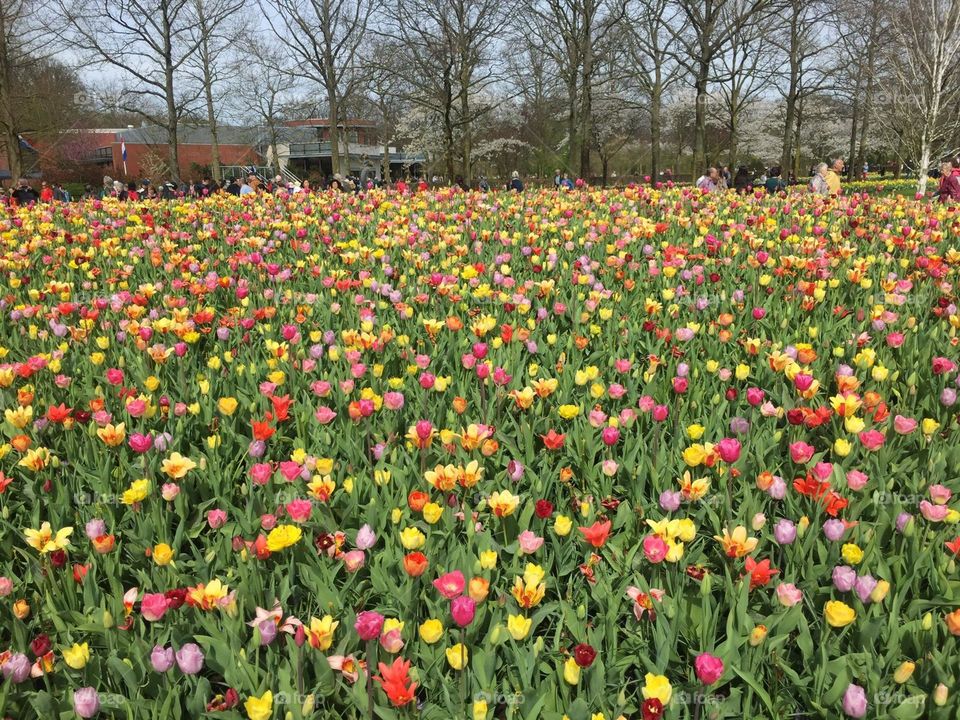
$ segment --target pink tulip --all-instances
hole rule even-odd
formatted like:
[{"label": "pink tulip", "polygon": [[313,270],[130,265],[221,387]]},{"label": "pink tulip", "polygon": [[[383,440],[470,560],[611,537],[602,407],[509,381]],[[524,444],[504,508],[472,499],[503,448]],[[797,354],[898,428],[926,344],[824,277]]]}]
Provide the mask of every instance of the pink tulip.
[{"label": "pink tulip", "polygon": [[704,653],[696,657],[694,664],[697,677],[703,685],[710,685],[718,681],[722,676],[724,672],[724,662],[718,657],[708,653]]},{"label": "pink tulip", "polygon": [[543,545],[544,541],[544,537],[539,537],[533,532],[529,530],[525,530],[517,537],[521,554],[531,554],[537,551]]},{"label": "pink tulip", "polygon": [[169,601],[163,593],[157,593],[153,594],[145,594],[141,603],[141,612],[145,620],[152,622],[159,621],[169,608]]},{"label": "pink tulip", "polygon": [[452,572],[447,573],[433,581],[434,586],[442,596],[448,599],[452,599],[463,594],[465,586],[465,578],[461,571],[457,570]]},{"label": "pink tulip", "polygon": [[734,463],[739,459],[741,450],[741,445],[739,441],[733,438],[723,438],[718,442],[716,447],[721,458],[724,462],[730,463]]},{"label": "pink tulip", "polygon": [[452,600],[451,605],[451,614],[456,624],[460,627],[466,627],[470,625],[475,617],[476,605],[475,601],[471,598],[467,596],[460,596]]},{"label": "pink tulip", "polygon": [[643,542],[643,549],[647,560],[655,564],[662,562],[665,558],[669,549],[665,541],[661,538],[655,535],[650,535],[645,538]]},{"label": "pink tulip", "polygon": [[367,641],[378,638],[384,623],[384,617],[380,614],[374,611],[362,611],[357,615],[355,623],[355,629],[361,639]]}]

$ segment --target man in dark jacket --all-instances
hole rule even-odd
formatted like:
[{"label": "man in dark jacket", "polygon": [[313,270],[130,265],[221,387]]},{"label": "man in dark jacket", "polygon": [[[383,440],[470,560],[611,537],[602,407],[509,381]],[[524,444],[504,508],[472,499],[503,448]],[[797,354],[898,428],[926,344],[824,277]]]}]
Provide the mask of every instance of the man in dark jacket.
[{"label": "man in dark jacket", "polygon": [[226,184],[225,191],[228,193],[235,196],[239,196],[241,188],[239,180],[237,177],[233,177],[227,185]]},{"label": "man in dark jacket", "polygon": [[29,184],[26,179],[20,179],[17,188],[13,191],[12,196],[13,200],[20,206],[26,206],[38,202],[39,198],[38,194]]}]

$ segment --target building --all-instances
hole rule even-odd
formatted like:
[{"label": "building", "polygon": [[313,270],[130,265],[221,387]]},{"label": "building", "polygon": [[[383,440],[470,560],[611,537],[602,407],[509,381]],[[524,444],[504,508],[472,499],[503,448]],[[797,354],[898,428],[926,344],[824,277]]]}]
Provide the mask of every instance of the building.
[{"label": "building", "polygon": [[[320,118],[287,122],[279,129],[276,157],[270,148],[266,129],[261,127],[248,128],[228,126],[217,128],[221,167],[227,175],[239,174],[253,167],[264,173],[271,172],[270,168],[278,168],[287,180],[318,179],[332,175],[332,153],[329,122]],[[102,174],[116,178],[160,180],[167,176],[168,149],[165,129],[155,126],[71,131],[83,135],[86,164],[98,167]],[[341,171],[366,179],[380,179],[385,148],[377,143],[377,124],[367,120],[348,120],[341,128]],[[208,128],[180,126],[178,144],[180,177],[185,180],[196,179],[210,170],[212,159],[211,134]],[[408,175],[419,175],[425,159],[421,156],[409,155],[392,146],[388,151],[392,178]],[[124,144],[126,149],[126,166],[122,154]]]},{"label": "building", "polygon": [[[344,121],[340,126],[340,160],[341,172],[365,179],[381,179],[385,154],[389,155],[390,175],[392,179],[407,176],[420,176],[425,160],[424,156],[404,152],[393,146],[386,147],[378,143],[377,123],[367,120],[358,119]],[[277,148],[277,159],[281,168],[301,178],[331,176],[333,150],[330,138],[330,123],[328,119],[315,118],[287,122]]]},{"label": "building", "polygon": [[[139,179],[143,178],[162,179],[168,176],[169,156],[166,129],[155,126],[76,131],[87,137],[91,147],[85,162],[100,167],[104,175],[116,178]],[[185,179],[198,179],[209,170],[212,159],[212,138],[209,129],[204,127],[181,127],[178,132],[178,155],[180,178]],[[218,129],[218,142],[221,166],[260,166],[264,159],[258,149],[260,133],[255,129],[224,127]],[[124,163],[123,152],[124,145],[127,157]]]}]

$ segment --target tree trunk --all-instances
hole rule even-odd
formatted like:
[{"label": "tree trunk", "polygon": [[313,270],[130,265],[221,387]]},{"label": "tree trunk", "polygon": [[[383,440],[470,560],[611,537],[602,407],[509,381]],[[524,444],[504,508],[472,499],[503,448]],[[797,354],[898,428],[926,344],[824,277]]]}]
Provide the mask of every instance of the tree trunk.
[{"label": "tree trunk", "polygon": [[651,94],[651,105],[650,109],[651,119],[650,127],[651,135],[651,178],[653,183],[658,182],[661,160],[661,101],[662,89],[659,83],[656,83]]},{"label": "tree trunk", "polygon": [[329,139],[331,150],[331,168],[333,175],[341,174],[340,153],[340,146],[339,142],[340,138],[339,125],[339,109],[335,90],[328,89],[327,93],[329,109]]},{"label": "tree trunk", "polygon": [[701,56],[698,66],[695,81],[695,89],[696,93],[694,143],[692,163],[692,169],[695,174],[706,167],[706,116],[707,88],[710,66],[705,57]]},{"label": "tree trunk", "polygon": [[738,157],[738,143],[739,121],[740,105],[738,89],[734,86],[731,91],[730,100],[729,137],[728,165],[733,173],[736,167]]},{"label": "tree trunk", "polygon": [[388,141],[384,143],[383,149],[382,170],[382,179],[384,183],[388,183],[392,182],[391,175],[389,145]]},{"label": "tree trunk", "polygon": [[278,134],[277,127],[274,121],[271,119],[268,127],[270,148],[270,160],[269,160],[273,174],[275,175],[280,173],[280,167],[278,155]]},{"label": "tree trunk", "polygon": [[930,143],[925,134],[921,144],[921,151],[919,161],[918,174],[917,193],[921,194],[925,194],[928,178],[928,172],[930,165],[931,156],[932,152]]},{"label": "tree trunk", "polygon": [[178,112],[174,92],[174,69],[172,43],[172,29],[165,5],[162,17],[162,26],[164,50],[165,94],[166,106],[166,128],[167,132],[169,172],[174,181],[179,182],[180,178],[178,143]]},{"label": "tree trunk", "polygon": [[204,62],[204,88],[206,99],[208,122],[211,135],[211,172],[213,180],[219,184],[222,180],[220,153],[218,135],[218,125],[214,108],[212,88],[213,81],[208,63]]},{"label": "tree trunk", "polygon": [[581,77],[581,86],[580,127],[579,131],[580,145],[580,176],[588,183],[591,174],[590,165],[591,146],[592,92],[593,56],[591,45],[591,40],[588,33],[585,44],[583,66]]},{"label": "tree trunk", "polygon": [[577,84],[575,71],[571,70],[571,75],[567,82],[567,94],[568,108],[566,121],[568,138],[567,147],[566,168],[568,172],[574,173],[574,158],[577,148],[577,135],[578,131],[577,126]]},{"label": "tree trunk", "polygon": [[802,130],[802,109],[798,103],[795,116],[795,132],[793,144],[793,149],[794,153],[793,158],[790,164],[795,177],[799,179],[801,170],[802,152],[801,132]]},{"label": "tree trunk", "polygon": [[464,65],[461,69],[460,78],[460,108],[462,137],[461,142],[462,164],[462,176],[468,188],[472,182],[472,131],[470,119],[469,97],[470,79],[470,70],[465,60],[461,59]]},{"label": "tree trunk", "polygon": [[0,139],[5,148],[8,166],[12,181],[16,182],[22,173],[22,155],[16,121],[13,112],[13,69],[11,65],[10,50],[7,43],[7,28],[4,21],[4,16],[0,12],[0,125],[2,132]]},{"label": "tree trunk", "polygon": [[782,173],[788,173],[792,162],[792,147],[796,111],[797,93],[799,81],[799,40],[797,11],[794,7],[791,11],[791,36],[789,58],[789,74],[788,89],[785,99],[785,119],[781,160]]}]

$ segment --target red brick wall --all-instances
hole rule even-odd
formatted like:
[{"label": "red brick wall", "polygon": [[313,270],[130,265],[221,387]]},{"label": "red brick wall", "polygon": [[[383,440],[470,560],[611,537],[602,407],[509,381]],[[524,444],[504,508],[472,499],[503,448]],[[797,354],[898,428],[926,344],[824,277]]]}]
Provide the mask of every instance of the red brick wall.
[{"label": "red brick wall", "polygon": [[[127,143],[127,179],[138,179],[147,177],[156,181],[166,179],[158,168],[166,165],[168,161],[168,149],[166,145],[150,145]],[[177,147],[181,179],[191,179],[196,174],[191,168],[194,163],[203,166],[209,166],[212,160],[211,145],[181,144]],[[262,164],[263,160],[255,149],[246,145],[229,145],[221,144],[219,148],[221,165],[241,165]],[[113,171],[115,179],[123,177],[123,163],[120,142],[114,142],[112,146],[114,163]]]}]

